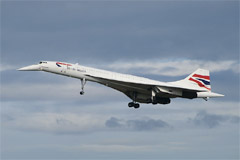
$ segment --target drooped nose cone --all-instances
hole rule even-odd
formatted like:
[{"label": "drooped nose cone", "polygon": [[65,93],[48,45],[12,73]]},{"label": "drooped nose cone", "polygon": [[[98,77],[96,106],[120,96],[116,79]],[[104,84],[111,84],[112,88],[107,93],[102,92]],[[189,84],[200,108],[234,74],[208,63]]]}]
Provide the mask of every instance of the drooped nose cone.
[{"label": "drooped nose cone", "polygon": [[40,66],[38,65],[32,65],[24,67],[18,69],[18,71],[39,71],[40,70]]}]

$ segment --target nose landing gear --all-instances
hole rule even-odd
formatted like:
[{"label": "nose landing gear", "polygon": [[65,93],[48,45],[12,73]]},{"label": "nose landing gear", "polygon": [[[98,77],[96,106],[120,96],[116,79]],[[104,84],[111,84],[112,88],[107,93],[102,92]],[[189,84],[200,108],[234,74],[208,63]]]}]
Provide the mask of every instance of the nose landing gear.
[{"label": "nose landing gear", "polygon": [[84,93],[84,87],[86,83],[86,79],[84,78],[82,79],[81,80],[81,89],[83,90],[80,91],[80,95],[83,95]]}]

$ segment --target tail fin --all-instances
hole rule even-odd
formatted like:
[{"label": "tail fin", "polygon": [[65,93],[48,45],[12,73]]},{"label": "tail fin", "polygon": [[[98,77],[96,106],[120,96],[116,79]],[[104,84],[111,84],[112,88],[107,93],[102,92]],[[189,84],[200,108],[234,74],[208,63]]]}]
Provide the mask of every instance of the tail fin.
[{"label": "tail fin", "polygon": [[207,91],[211,91],[210,78],[209,70],[199,69],[197,69],[197,70],[184,79],[184,81],[188,81],[187,82],[202,88],[204,89],[204,87]]}]

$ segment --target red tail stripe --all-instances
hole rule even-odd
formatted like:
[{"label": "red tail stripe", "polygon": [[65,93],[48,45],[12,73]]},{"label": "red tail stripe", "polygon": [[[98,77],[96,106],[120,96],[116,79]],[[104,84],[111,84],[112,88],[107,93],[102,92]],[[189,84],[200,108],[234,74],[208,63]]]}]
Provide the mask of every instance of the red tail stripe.
[{"label": "red tail stripe", "polygon": [[212,89],[205,86],[205,85],[198,81],[192,78],[189,78],[189,80],[194,82],[198,84],[200,86],[198,87],[203,87],[207,89],[207,90],[211,90]]},{"label": "red tail stripe", "polygon": [[210,77],[209,76],[205,76],[197,74],[195,74],[191,77],[205,78],[204,79],[210,80]]},{"label": "red tail stripe", "polygon": [[72,65],[59,62],[56,63],[58,64],[70,66],[72,66]]}]

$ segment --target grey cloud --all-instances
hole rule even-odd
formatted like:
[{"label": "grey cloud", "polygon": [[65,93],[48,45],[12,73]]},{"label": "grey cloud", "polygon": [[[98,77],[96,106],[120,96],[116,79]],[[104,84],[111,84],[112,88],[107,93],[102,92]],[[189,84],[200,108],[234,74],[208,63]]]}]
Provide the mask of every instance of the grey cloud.
[{"label": "grey cloud", "polygon": [[165,122],[159,119],[160,120],[149,119],[147,120],[128,120],[127,123],[128,127],[134,130],[142,131],[147,130],[145,131],[150,130],[154,130],[162,128],[166,128],[170,126]]},{"label": "grey cloud", "polygon": [[232,116],[230,119],[230,122],[233,123],[240,123],[240,117],[236,116]]},{"label": "grey cloud", "polygon": [[189,123],[190,122],[196,125],[197,126],[203,126],[209,128],[213,128],[218,126],[225,122],[234,123],[239,123],[240,119],[240,117],[239,116],[225,115],[210,114],[205,111],[201,111],[196,114],[196,115],[193,119],[189,119]]},{"label": "grey cloud", "polygon": [[112,117],[106,121],[105,124],[107,127],[112,128],[118,128],[124,126],[120,123],[121,121],[121,120],[114,117]]},{"label": "grey cloud", "polygon": [[68,125],[72,125],[73,123],[70,121],[63,118],[56,118],[56,124],[60,126]]},{"label": "grey cloud", "polygon": [[[118,101],[119,99],[126,98],[124,95],[119,92],[116,91],[97,84],[94,84],[88,83],[85,90],[86,90],[86,95],[83,97],[79,95],[80,87],[80,85],[79,80],[69,79],[71,80],[67,82],[59,80],[62,83],[47,83],[41,83],[43,82],[35,83],[31,83],[33,84],[22,82],[22,84],[18,83],[13,84],[15,83],[5,84],[5,85],[1,87],[1,91],[0,95],[2,101],[12,101],[10,100],[19,101],[62,101],[68,100],[66,101],[72,100],[72,102],[74,102],[78,103],[83,104],[87,102],[91,102],[108,101]],[[39,79],[44,79],[44,77],[43,77]]]},{"label": "grey cloud", "polygon": [[15,120],[15,118],[7,114],[1,114],[1,120],[2,122],[6,122]]},{"label": "grey cloud", "polygon": [[36,113],[32,113],[20,115],[16,115],[10,116],[9,114],[5,114],[2,118],[3,122],[2,125],[6,128],[12,129],[29,132],[30,131],[44,132],[60,134],[80,134],[98,131],[104,128],[104,117],[96,115],[86,114],[81,114],[83,115],[71,113],[62,113],[40,112],[34,112]]},{"label": "grey cloud", "polygon": [[217,72],[229,70],[237,73],[240,72],[236,69],[240,66],[238,61],[231,61],[227,60],[221,61],[208,61],[204,60],[182,59],[157,59],[159,60],[153,59],[146,59],[143,61],[144,60],[138,61],[127,61],[129,60],[110,63],[106,65],[107,69],[113,69],[117,71],[123,71],[135,73],[140,73],[156,75],[174,76],[178,76],[187,75],[199,68],[206,68],[210,70],[212,72]]},{"label": "grey cloud", "polygon": [[113,117],[112,117],[105,122],[106,127],[116,129],[128,130],[135,131],[150,131],[157,130],[163,128],[168,128],[171,126],[168,123],[159,119],[157,120],[149,118],[144,119],[126,120],[120,119]]}]

